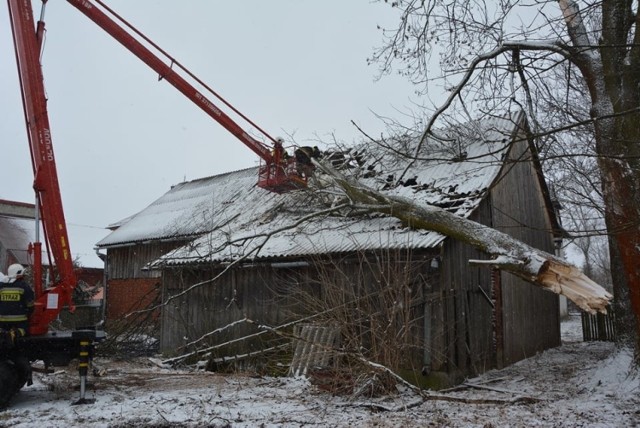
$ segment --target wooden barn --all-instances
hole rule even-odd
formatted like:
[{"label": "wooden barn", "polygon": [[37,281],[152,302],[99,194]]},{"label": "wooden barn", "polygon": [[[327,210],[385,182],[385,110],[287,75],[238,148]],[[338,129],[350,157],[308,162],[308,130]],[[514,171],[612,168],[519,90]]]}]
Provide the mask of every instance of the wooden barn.
[{"label": "wooden barn", "polygon": [[[485,267],[471,267],[468,260],[487,258],[468,245],[431,231],[413,230],[396,219],[375,214],[354,216],[348,213],[328,211],[314,192],[269,193],[256,186],[258,168],[252,168],[178,184],[148,207],[120,223],[98,246],[107,250],[108,300],[127,301],[129,306],[145,305],[150,293],[161,293],[161,350],[169,356],[204,349],[217,357],[248,355],[283,341],[267,340],[265,332],[282,331],[278,338],[288,337],[294,325],[325,325],[338,332],[335,342],[344,352],[356,350],[373,359],[427,377],[443,373],[454,379],[510,364],[561,343],[558,298],[513,276]],[[439,132],[439,140],[430,140],[419,148],[417,160],[409,161],[402,153],[415,155],[418,137],[407,135],[394,141],[394,152],[372,143],[346,152],[336,166],[359,176],[361,182],[384,193],[409,197],[419,204],[430,204],[493,227],[552,254],[559,231],[554,210],[522,113],[511,117],[496,117]]]}]

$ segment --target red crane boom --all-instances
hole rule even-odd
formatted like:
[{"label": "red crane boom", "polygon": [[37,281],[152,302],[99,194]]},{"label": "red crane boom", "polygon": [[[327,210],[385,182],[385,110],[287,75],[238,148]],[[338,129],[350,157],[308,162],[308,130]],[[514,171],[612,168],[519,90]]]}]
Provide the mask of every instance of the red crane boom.
[{"label": "red crane boom", "polygon": [[[42,285],[41,242],[34,242],[34,287],[36,296],[35,309],[30,319],[29,336],[19,338],[7,348],[0,342],[0,409],[31,377],[30,366],[23,361],[42,360],[47,365],[66,365],[74,357],[80,358],[81,398],[83,403],[88,364],[93,352],[93,343],[104,339],[104,333],[91,328],[81,329],[70,332],[48,332],[50,323],[57,318],[63,307],[73,307],[72,294],[78,283],[73,265],[57,172],[47,108],[47,103],[40,57],[45,24],[41,16],[36,26],[30,0],[7,0],[16,56],[24,113],[33,169],[37,209],[44,232],[48,253],[53,257],[56,270],[53,274],[53,284],[45,289]],[[299,169],[294,157],[288,156],[281,142],[273,138],[254,124],[156,45],[98,0],[66,0],[99,26],[172,85],[248,147],[261,158],[258,181],[258,186],[279,193],[306,187],[308,177],[301,171],[309,171],[309,166],[304,165]],[[184,72],[274,143],[271,147],[255,139],[176,71],[176,68]],[[152,52],[140,40],[162,53],[169,64]],[[108,14],[120,21],[136,35],[138,39],[114,21]]]},{"label": "red crane boom", "polygon": [[160,79],[166,80],[210,116],[214,119],[246,145],[260,157],[266,161],[270,161],[272,157],[270,149],[265,145],[251,137],[227,115],[218,108],[183,78],[175,72],[171,66],[165,63],[131,35],[113,21],[90,1],[86,0],[68,0],[69,3],[75,7],[130,51],[151,68],[158,73]]},{"label": "red crane boom", "polygon": [[34,20],[30,2],[14,0],[8,0],[9,10],[20,82],[22,99],[34,175],[34,190],[46,239],[56,263],[58,280],[44,292],[41,285],[41,251],[39,243],[35,242],[34,285],[36,296],[35,310],[30,319],[30,332],[35,335],[47,332],[49,323],[57,317],[62,307],[71,304],[71,295],[77,283],[72,261],[57,172],[47,109],[47,103],[39,57],[43,27],[39,25],[39,32],[34,31]]},{"label": "red crane boom", "polygon": [[[41,262],[37,259],[34,264],[34,279],[37,298],[36,309],[31,319],[31,330],[33,334],[41,334],[47,331],[48,324],[56,318],[61,308],[67,305],[72,305],[71,296],[77,282],[73,268],[60,192],[46,105],[46,98],[41,65],[39,59],[44,22],[39,20],[36,27],[30,2],[8,0],[21,85],[23,102],[34,173],[34,187],[47,244],[54,259],[59,279],[53,287],[43,290],[40,281]],[[261,158],[258,182],[259,186],[273,192],[279,193],[306,187],[306,175],[300,174],[294,158],[288,156],[281,143],[271,137],[250,121],[162,50],[99,0],[66,0],[156,72],[162,80],[166,80],[202,110],[226,129]],[[236,113],[253,125],[274,143],[272,148],[255,139],[182,76],[175,69],[183,71],[211,92]],[[139,37],[166,56],[170,63],[165,62],[123,27],[117,24],[107,13],[121,21]],[[41,254],[39,243],[35,243],[35,258]]]},{"label": "red crane boom", "polygon": [[[256,126],[275,145],[271,148],[252,137],[246,132],[233,120],[178,73],[172,66],[177,65],[200,83],[202,83],[170,56],[99,0],[66,0],[151,68],[158,73],[159,77],[168,82],[248,147],[261,158],[263,162],[260,168],[258,186],[273,192],[280,193],[306,187],[306,177],[298,172],[294,158],[288,157],[280,142],[273,138]],[[100,9],[97,5],[122,22],[136,34],[161,52],[172,62],[167,64]],[[214,92],[206,87],[217,97],[247,121],[246,117],[242,115]]]}]

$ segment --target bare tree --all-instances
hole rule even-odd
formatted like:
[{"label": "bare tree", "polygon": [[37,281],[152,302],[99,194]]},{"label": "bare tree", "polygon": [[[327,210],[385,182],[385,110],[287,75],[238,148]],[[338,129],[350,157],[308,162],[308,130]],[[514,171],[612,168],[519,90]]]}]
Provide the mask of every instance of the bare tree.
[{"label": "bare tree", "polygon": [[[627,298],[636,320],[630,326],[624,326],[639,351],[638,326],[640,322],[640,167],[640,129],[637,125],[640,115],[640,34],[637,30],[638,2],[630,0],[610,0],[599,2],[581,2],[572,0],[475,2],[467,0],[401,0],[390,3],[399,13],[399,26],[386,32],[386,42],[371,59],[388,72],[399,63],[402,72],[428,92],[439,82],[444,82],[450,96],[432,114],[426,126],[424,137],[430,134],[436,121],[445,116],[481,115],[499,109],[509,109],[515,104],[525,106],[536,133],[543,135],[580,126],[587,127],[593,138],[611,257],[613,283],[619,304]],[[576,105],[576,95],[582,88],[587,102]],[[562,82],[556,78],[561,70],[567,77]],[[439,67],[433,65],[434,54],[439,56]],[[565,91],[557,91],[558,84],[565,85]],[[557,106],[554,110],[547,108],[551,104]],[[555,142],[565,143],[557,136]]]},{"label": "bare tree", "polygon": [[424,275],[424,268],[431,260],[411,261],[411,250],[384,250],[371,256],[361,252],[357,253],[357,273],[343,271],[344,266],[334,260],[319,260],[314,264],[317,268],[317,287],[311,288],[321,290],[315,294],[303,289],[299,291],[300,295],[295,297],[304,313],[318,314],[314,321],[341,327],[342,345],[343,352],[377,362],[397,372],[398,368],[418,364],[410,359],[416,355],[412,350],[421,349],[425,344],[415,338],[422,336],[413,332],[422,325],[424,312],[416,309],[424,302],[423,289],[424,281],[431,281]]}]

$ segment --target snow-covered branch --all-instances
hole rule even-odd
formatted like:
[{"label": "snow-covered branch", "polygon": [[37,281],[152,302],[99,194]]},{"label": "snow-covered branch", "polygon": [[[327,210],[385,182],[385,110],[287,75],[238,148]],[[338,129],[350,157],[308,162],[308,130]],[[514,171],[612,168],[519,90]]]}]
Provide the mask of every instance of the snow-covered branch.
[{"label": "snow-covered branch", "polygon": [[578,269],[562,259],[521,242],[506,234],[468,219],[455,215],[435,206],[424,206],[403,197],[385,195],[346,177],[328,165],[316,163],[324,172],[332,176],[337,186],[341,187],[349,199],[361,207],[370,206],[372,210],[395,217],[411,228],[435,231],[469,244],[495,258],[491,264],[497,268],[515,275],[546,290],[566,296],[584,310],[590,313],[600,312],[604,313],[613,296],[603,288],[591,280]]}]

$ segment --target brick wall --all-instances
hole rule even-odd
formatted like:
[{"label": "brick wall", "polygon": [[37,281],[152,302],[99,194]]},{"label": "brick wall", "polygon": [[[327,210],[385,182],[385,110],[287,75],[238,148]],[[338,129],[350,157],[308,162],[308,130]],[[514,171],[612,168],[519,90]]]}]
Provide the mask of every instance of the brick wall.
[{"label": "brick wall", "polygon": [[159,278],[138,278],[136,279],[113,279],[108,282],[107,295],[106,321],[115,321],[123,319],[125,315],[133,311],[147,308],[151,306],[154,301],[159,301],[161,291]]},{"label": "brick wall", "polygon": [[82,280],[88,285],[92,287],[98,285],[102,285],[104,273],[104,269],[100,268],[89,268],[83,267],[75,270],[78,280]]}]

